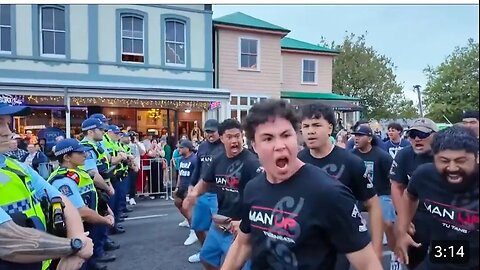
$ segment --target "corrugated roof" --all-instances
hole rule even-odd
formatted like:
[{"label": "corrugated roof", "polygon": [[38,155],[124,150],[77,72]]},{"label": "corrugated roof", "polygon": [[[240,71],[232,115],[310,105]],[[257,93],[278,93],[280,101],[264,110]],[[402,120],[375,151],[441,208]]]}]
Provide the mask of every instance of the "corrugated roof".
[{"label": "corrugated roof", "polygon": [[284,28],[270,23],[248,15],[241,12],[236,12],[231,14],[223,16],[213,20],[213,24],[238,26],[242,27],[258,29],[265,30],[275,31],[288,33],[290,30]]},{"label": "corrugated roof", "polygon": [[339,51],[325,47],[313,44],[298,40],[292,38],[284,37],[281,41],[281,47],[285,49],[291,49],[308,51],[323,52],[339,54]]}]

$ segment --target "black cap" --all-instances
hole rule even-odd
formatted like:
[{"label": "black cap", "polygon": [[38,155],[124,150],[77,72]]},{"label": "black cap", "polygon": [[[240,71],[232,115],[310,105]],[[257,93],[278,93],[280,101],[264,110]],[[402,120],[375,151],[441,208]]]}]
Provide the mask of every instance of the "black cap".
[{"label": "black cap", "polygon": [[372,129],[368,126],[364,125],[360,125],[355,132],[352,132],[353,135],[359,135],[368,136],[372,137],[373,135]]},{"label": "black cap", "polygon": [[194,148],[193,143],[189,140],[182,140],[180,143],[179,147],[182,148],[188,148],[189,150],[193,150]]},{"label": "black cap", "polygon": [[463,114],[463,119],[468,118],[474,118],[478,120],[479,118],[479,111],[464,111]]},{"label": "black cap", "polygon": [[219,122],[215,119],[209,119],[205,122],[204,129],[207,132],[214,132],[218,131]]}]

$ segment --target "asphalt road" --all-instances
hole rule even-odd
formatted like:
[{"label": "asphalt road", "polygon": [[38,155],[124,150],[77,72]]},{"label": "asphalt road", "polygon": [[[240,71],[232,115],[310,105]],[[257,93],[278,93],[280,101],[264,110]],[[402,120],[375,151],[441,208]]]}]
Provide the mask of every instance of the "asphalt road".
[{"label": "asphalt road", "polygon": [[[121,245],[120,249],[113,252],[117,257],[116,261],[107,264],[109,270],[201,270],[204,268],[199,264],[192,264],[187,261],[188,257],[198,251],[199,247],[198,243],[188,246],[182,244],[187,237],[189,232],[189,228],[181,228],[177,226],[183,219],[174,206],[172,201],[168,201],[161,199],[152,200],[148,199],[137,199],[137,205],[133,206],[134,210],[129,216],[123,224],[127,232],[123,234],[110,236]],[[386,266],[389,261],[390,256],[385,256],[384,265],[384,269],[389,269]]]}]

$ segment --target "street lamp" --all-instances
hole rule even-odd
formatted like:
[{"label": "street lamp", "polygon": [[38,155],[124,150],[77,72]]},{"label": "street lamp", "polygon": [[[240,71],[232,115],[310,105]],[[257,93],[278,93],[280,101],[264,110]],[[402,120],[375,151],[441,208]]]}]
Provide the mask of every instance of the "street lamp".
[{"label": "street lamp", "polygon": [[413,87],[415,92],[416,90],[418,98],[418,102],[419,112],[421,117],[424,117],[423,111],[422,100],[420,87],[422,86],[419,85],[414,85]]}]

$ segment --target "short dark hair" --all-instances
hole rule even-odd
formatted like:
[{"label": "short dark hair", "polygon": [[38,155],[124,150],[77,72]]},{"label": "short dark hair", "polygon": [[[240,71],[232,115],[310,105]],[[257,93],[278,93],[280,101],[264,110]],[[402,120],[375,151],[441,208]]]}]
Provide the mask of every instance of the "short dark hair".
[{"label": "short dark hair", "polygon": [[329,106],[319,102],[315,102],[315,103],[308,104],[301,107],[301,118],[302,120],[309,119],[318,119],[322,118],[327,121],[327,122],[333,126],[333,129],[335,129],[335,123],[336,125],[335,117],[335,113],[332,107]]},{"label": "short dark hair", "polygon": [[237,120],[232,118],[228,119],[227,119],[220,123],[218,127],[218,132],[221,137],[225,132],[227,130],[234,129],[238,129],[241,131],[243,131],[241,123]]},{"label": "short dark hair", "polygon": [[472,130],[463,126],[458,125],[454,125],[436,133],[432,143],[432,150],[435,155],[442,151],[449,150],[464,150],[468,153],[472,153],[476,156],[478,155],[479,147],[478,141],[476,136]]},{"label": "short dark hair", "polygon": [[276,117],[284,118],[290,122],[295,130],[295,131],[299,131],[299,127],[300,119],[294,107],[292,106],[284,100],[278,99],[268,99],[255,104],[251,107],[243,124],[247,139],[253,141],[254,141],[255,134],[256,128],[260,125],[272,120]]},{"label": "short dark hair", "polygon": [[403,127],[398,123],[394,122],[392,122],[388,124],[387,129],[388,130],[390,129],[394,129],[401,132],[403,131]]}]

